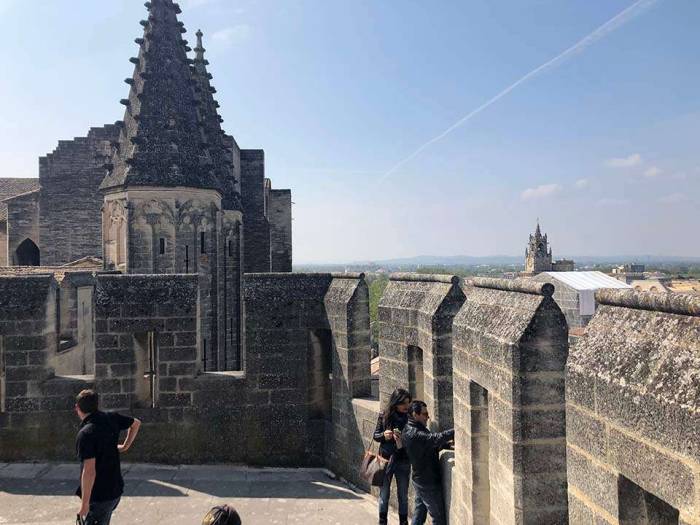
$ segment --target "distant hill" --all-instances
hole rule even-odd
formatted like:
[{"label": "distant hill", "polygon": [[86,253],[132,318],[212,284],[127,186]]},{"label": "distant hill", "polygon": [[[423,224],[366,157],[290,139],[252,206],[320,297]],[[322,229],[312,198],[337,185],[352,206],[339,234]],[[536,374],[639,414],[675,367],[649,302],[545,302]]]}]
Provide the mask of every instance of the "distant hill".
[{"label": "distant hill", "polygon": [[[336,269],[344,267],[361,268],[395,268],[399,267],[412,268],[423,266],[517,266],[524,266],[524,256],[495,255],[491,256],[475,256],[461,255],[451,256],[421,255],[419,256],[389,259],[357,261],[351,261],[343,263],[302,263],[294,266],[305,267],[332,267]],[[640,263],[650,265],[688,264],[693,265],[700,264],[700,257],[665,256],[655,255],[616,255],[590,256],[564,255],[556,258],[573,259],[578,267],[589,265],[613,265],[629,263]]]}]

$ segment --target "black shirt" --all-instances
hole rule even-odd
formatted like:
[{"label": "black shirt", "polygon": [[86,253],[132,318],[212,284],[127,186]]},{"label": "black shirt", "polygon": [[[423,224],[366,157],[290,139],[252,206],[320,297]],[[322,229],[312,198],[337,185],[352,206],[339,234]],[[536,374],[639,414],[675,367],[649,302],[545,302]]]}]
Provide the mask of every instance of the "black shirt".
[{"label": "black shirt", "polygon": [[[133,418],[114,413],[107,413],[98,411],[87,416],[82,422],[77,436],[76,447],[78,458],[81,462],[81,477],[84,461],[95,457],[96,463],[96,477],[90,500],[91,502],[110,501],[119,498],[123,492],[124,482],[121,474],[119,453],[118,448],[120,432],[129,428],[134,422]],[[80,483],[75,494],[81,497],[81,488]]]}]

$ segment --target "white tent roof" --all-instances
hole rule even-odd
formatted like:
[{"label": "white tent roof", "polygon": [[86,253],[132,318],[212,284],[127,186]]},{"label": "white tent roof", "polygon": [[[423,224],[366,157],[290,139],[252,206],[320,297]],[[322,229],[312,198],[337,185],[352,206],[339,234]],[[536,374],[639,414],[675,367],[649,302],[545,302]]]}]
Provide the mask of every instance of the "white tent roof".
[{"label": "white tent roof", "polygon": [[609,276],[599,271],[576,271],[574,272],[543,272],[547,275],[555,279],[576,290],[595,290],[603,288],[633,288],[624,282]]}]

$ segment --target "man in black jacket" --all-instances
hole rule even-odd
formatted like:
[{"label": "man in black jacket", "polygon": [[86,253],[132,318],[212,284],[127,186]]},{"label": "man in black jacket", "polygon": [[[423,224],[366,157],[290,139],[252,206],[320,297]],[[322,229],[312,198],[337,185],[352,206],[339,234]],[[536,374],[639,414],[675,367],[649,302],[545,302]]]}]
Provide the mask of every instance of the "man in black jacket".
[{"label": "man in black jacket", "polygon": [[413,401],[409,410],[409,420],[403,433],[402,440],[412,466],[412,478],[416,495],[412,525],[423,525],[426,520],[428,513],[431,517],[433,525],[446,525],[446,516],[443,497],[439,459],[439,451],[444,448],[454,437],[454,429],[438,433],[431,433],[427,427],[429,416],[426,404],[422,401]]}]

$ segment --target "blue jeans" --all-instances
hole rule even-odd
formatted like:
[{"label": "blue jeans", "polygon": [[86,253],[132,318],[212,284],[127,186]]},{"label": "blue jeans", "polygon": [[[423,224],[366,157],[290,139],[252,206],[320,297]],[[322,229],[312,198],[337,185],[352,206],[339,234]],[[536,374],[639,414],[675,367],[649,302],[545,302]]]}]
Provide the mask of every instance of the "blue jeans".
[{"label": "blue jeans", "polygon": [[443,496],[441,486],[436,486],[420,487],[414,484],[415,494],[415,506],[412,525],[423,525],[427,518],[428,513],[432,520],[433,525],[446,525],[446,516]]},{"label": "blue jeans", "polygon": [[396,478],[397,493],[397,497],[399,505],[399,516],[408,516],[408,491],[410,475],[410,462],[407,460],[400,460],[393,463],[391,470],[385,474],[384,482],[380,490],[379,499],[379,514],[388,514],[392,478]]},{"label": "blue jeans", "polygon": [[85,525],[109,525],[112,514],[120,502],[120,497],[115,500],[96,502],[90,502],[89,512],[85,520]]}]

